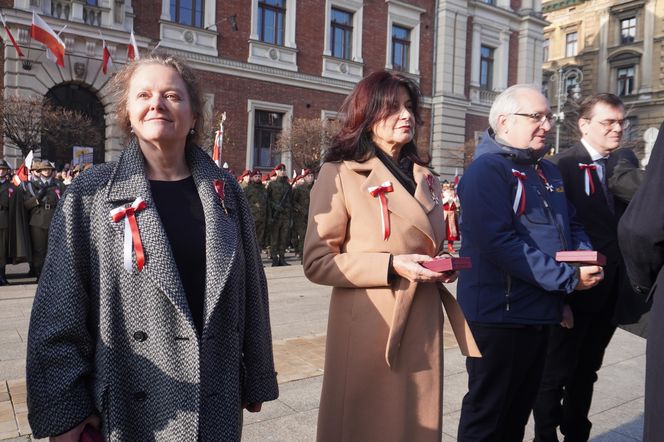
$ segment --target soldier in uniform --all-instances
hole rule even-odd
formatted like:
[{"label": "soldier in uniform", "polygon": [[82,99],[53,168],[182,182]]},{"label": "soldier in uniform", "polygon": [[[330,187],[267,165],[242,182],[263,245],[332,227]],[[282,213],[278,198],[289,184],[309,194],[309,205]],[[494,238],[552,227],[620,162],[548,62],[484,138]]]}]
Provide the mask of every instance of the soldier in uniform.
[{"label": "soldier in uniform", "polygon": [[33,170],[38,172],[39,179],[31,181],[27,186],[27,191],[24,195],[24,206],[28,213],[32,250],[32,263],[35,276],[39,278],[45,259],[48,240],[48,230],[56,207],[65,189],[64,184],[53,179],[54,167],[47,161],[33,163]]},{"label": "soldier in uniform", "polygon": [[313,172],[309,169],[304,169],[302,174],[303,182],[294,188],[293,193],[293,232],[296,239],[296,254],[302,259],[303,242],[305,237],[308,219],[308,214],[310,198],[310,192],[314,182],[314,177]]},{"label": "soldier in uniform", "polygon": [[258,242],[261,248],[266,248],[265,237],[265,228],[267,220],[267,190],[262,182],[262,175],[260,170],[256,168],[249,175],[251,179],[244,189],[245,195],[248,201],[252,216],[254,220]]},{"label": "soldier in uniform", "polygon": [[240,186],[243,190],[246,190],[251,178],[250,179],[252,171],[245,169],[242,173],[237,179]]},{"label": "soldier in uniform", "polygon": [[287,177],[284,164],[279,164],[274,168],[276,179],[270,182],[267,189],[269,213],[269,219],[271,243],[270,254],[273,266],[285,266],[289,265],[285,260],[285,250],[288,245],[289,237],[289,228],[292,206],[292,190]]},{"label": "soldier in uniform", "polygon": [[15,190],[14,186],[11,180],[9,164],[4,160],[0,160],[0,286],[8,285],[5,272],[5,268],[8,261],[9,251],[10,213],[10,205],[14,196]]}]

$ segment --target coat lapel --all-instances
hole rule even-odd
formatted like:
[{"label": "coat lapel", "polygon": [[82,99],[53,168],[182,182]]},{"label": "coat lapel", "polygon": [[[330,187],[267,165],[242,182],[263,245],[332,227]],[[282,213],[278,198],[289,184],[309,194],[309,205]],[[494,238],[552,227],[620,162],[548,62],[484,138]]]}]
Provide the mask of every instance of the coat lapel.
[{"label": "coat lapel", "polygon": [[[147,207],[136,214],[136,218],[145,255],[145,265],[142,271],[166,296],[173,304],[190,322],[193,328],[193,321],[170,245],[154,202],[145,170],[144,159],[136,140],[134,138],[124,150],[115,168],[107,196],[107,202],[114,208],[125,204],[132,203],[138,196],[146,202]],[[117,254],[119,260],[123,260],[121,249]],[[123,229],[118,229],[119,235],[123,235]],[[134,268],[133,272],[137,272],[134,259]],[[122,238],[115,243],[122,244]]]},{"label": "coat lapel", "polygon": [[[358,173],[369,172],[367,177],[361,186],[361,191],[368,193],[370,187],[382,185],[386,181],[392,182],[394,191],[386,194],[388,204],[388,211],[408,221],[421,231],[436,245],[436,240],[432,226],[427,215],[428,207],[434,203],[426,203],[426,195],[423,195],[423,190],[416,190],[415,199],[409,193],[389,171],[377,157],[374,157],[362,163],[352,162],[346,162],[347,166]],[[421,188],[421,183],[417,182],[417,187]],[[425,202],[426,207],[420,202],[421,201]],[[424,179],[420,175],[420,179]]]},{"label": "coat lapel", "polygon": [[[229,175],[222,172],[214,163],[209,156],[199,149],[187,149],[187,157],[205,214],[206,248],[206,282],[205,305],[205,322],[206,326],[220,299],[227,282],[236,257],[238,238],[241,233],[237,231],[237,208],[234,203],[236,195],[231,195],[229,180]],[[214,186],[214,180],[224,181],[225,195],[223,208],[221,199]]]}]

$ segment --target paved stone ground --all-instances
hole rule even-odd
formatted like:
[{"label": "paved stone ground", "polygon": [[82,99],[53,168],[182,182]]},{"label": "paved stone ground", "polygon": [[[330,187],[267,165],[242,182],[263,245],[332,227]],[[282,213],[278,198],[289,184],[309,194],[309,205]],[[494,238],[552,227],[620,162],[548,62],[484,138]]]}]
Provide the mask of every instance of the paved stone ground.
[{"label": "paved stone ground", "polygon": [[[245,413],[243,441],[279,441],[290,442],[314,440],[323,366],[326,321],[330,289],[309,283],[303,275],[301,266],[291,257],[291,267],[266,268],[270,290],[272,328],[275,359],[280,387],[280,398],[276,401],[265,404],[262,412],[257,414]],[[591,413],[594,426],[590,440],[605,442],[641,441],[644,384],[645,340],[619,330],[608,349],[604,364],[600,372]],[[28,322],[35,288],[34,282],[20,274],[25,272],[25,266],[17,266],[11,269],[13,286],[0,288],[0,440],[6,441],[27,442],[32,440],[26,418],[24,369]],[[445,342],[444,403],[444,430],[443,441],[455,441],[461,401],[466,389],[467,378],[463,358],[456,347],[450,330],[446,330]],[[527,429],[526,440],[532,440],[532,421]]]}]

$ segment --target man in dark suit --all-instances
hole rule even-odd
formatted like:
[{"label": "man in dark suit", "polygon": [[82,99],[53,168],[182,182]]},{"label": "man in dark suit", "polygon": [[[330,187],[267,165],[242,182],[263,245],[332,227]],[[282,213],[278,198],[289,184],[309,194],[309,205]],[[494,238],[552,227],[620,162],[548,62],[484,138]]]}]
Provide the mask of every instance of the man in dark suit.
[{"label": "man in dark suit", "polygon": [[620,248],[624,255],[627,270],[635,290],[644,296],[653,297],[653,303],[649,325],[646,355],[646,379],[643,441],[648,442],[661,441],[664,433],[664,360],[664,267],[664,191],[664,124],[662,124],[641,186],[634,196],[619,225]]},{"label": "man in dark suit", "polygon": [[622,101],[614,94],[598,94],[584,99],[579,110],[580,142],[553,158],[561,172],[567,197],[577,210],[577,219],[582,222],[594,248],[607,257],[603,281],[585,293],[569,297],[568,302],[573,314],[573,327],[551,326],[546,365],[534,409],[535,425],[535,441],[558,441],[556,429],[558,425],[567,442],[588,440],[592,424],[588,419],[594,385],[606,349],[618,324],[636,323],[646,308],[631,289],[617,241],[617,224],[627,205],[608,190],[607,182],[619,158],[637,162],[633,152],[619,147],[627,122]]}]

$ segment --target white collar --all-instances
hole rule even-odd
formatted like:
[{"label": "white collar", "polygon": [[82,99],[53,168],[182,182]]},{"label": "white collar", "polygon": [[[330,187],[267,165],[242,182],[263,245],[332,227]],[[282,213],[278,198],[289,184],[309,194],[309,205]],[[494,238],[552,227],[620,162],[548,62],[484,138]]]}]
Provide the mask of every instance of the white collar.
[{"label": "white collar", "polygon": [[582,137],[581,142],[582,144],[587,151],[590,156],[592,161],[595,162],[601,159],[608,159],[609,155],[604,156],[602,155],[595,149],[584,139]]}]

